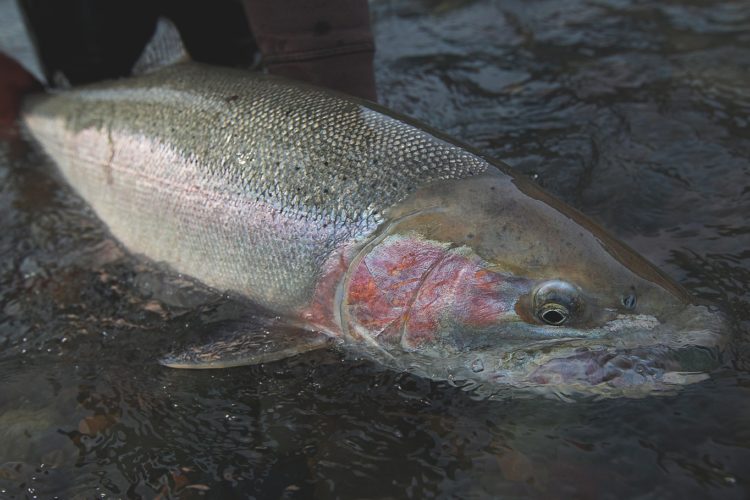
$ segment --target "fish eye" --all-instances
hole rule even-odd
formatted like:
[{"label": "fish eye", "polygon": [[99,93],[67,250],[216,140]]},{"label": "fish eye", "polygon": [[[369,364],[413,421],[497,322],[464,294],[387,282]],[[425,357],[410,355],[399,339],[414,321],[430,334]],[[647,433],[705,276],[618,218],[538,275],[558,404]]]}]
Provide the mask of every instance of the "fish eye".
[{"label": "fish eye", "polygon": [[576,313],[581,309],[581,302],[580,295],[576,287],[569,283],[561,281],[551,281],[542,284],[536,291],[534,295],[534,306],[537,318],[541,321],[552,326],[559,326],[565,324]]}]

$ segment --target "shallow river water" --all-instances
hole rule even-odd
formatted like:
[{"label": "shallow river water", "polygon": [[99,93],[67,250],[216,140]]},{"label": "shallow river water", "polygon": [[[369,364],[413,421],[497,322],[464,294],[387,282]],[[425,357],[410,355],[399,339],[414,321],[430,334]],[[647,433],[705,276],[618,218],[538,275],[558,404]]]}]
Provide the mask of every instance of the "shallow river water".
[{"label": "shallow river water", "polygon": [[0,498],[305,498],[504,497],[563,498],[748,498],[750,494],[750,50],[750,3],[743,1],[511,0],[373,1],[372,12],[377,44],[376,70],[381,101],[504,160],[607,227],[698,296],[718,303],[729,315],[733,338],[724,363],[709,379],[668,396],[566,402],[505,390],[489,400],[449,385],[388,371],[330,350],[258,367],[192,372],[166,369],[155,362],[176,339],[211,329],[211,324],[235,314],[241,306],[164,274],[121,252],[89,210],[57,179],[49,162],[21,144],[3,144],[0,159]]}]

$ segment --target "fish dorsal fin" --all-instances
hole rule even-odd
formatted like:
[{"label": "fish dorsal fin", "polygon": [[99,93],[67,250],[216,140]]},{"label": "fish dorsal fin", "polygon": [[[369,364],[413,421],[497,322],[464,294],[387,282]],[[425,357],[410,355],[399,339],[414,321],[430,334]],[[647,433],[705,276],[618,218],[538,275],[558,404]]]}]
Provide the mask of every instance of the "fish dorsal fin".
[{"label": "fish dorsal fin", "polygon": [[176,27],[172,21],[164,17],[160,17],[157,22],[156,28],[152,37],[144,49],[141,55],[132,68],[132,74],[137,75],[152,72],[164,67],[181,62],[189,61],[190,57],[184,46],[182,39]]}]

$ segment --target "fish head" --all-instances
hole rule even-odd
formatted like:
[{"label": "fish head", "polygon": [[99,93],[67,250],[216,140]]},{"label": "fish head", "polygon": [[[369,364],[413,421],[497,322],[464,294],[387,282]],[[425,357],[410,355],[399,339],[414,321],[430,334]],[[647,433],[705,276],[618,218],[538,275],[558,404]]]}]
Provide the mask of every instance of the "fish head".
[{"label": "fish head", "polygon": [[697,304],[685,290],[636,253],[606,233],[593,222],[525,180],[494,173],[432,186],[416,193],[388,214],[392,221],[361,253],[349,272],[341,315],[351,336],[365,339],[388,355],[394,363],[436,379],[469,379],[487,383],[607,395],[642,394],[705,378],[704,372],[716,362],[725,339],[720,315],[709,306]]}]

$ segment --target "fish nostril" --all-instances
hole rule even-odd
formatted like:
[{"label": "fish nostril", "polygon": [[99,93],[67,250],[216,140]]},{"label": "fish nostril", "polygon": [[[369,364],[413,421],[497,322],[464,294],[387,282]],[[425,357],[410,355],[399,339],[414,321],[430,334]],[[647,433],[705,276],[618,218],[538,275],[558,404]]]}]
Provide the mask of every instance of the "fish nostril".
[{"label": "fish nostril", "polygon": [[477,358],[471,365],[471,368],[474,373],[478,373],[483,371],[484,369],[484,364],[481,358]]}]

